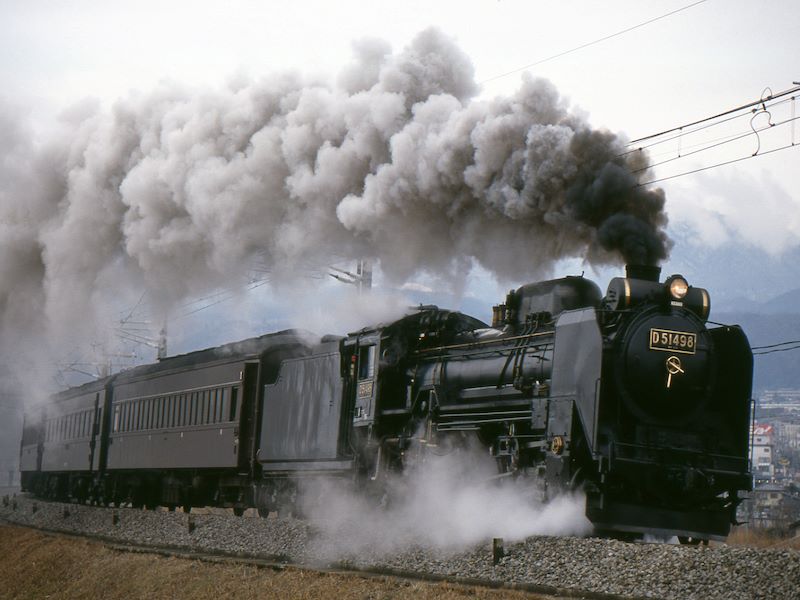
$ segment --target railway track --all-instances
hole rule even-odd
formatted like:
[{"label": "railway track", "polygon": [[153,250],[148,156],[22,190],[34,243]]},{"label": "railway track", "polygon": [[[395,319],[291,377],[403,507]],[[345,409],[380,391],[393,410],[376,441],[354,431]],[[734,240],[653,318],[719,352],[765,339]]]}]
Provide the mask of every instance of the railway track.
[{"label": "railway track", "polygon": [[141,552],[207,561],[245,564],[277,570],[291,569],[425,582],[446,582],[471,587],[510,590],[557,597],[621,600],[688,598],[797,598],[798,590],[791,574],[800,572],[800,553],[790,550],[770,551],[731,547],[693,548],[661,544],[627,544],[610,540],[540,537],[505,545],[505,556],[494,561],[490,542],[462,550],[416,547],[403,541],[388,553],[386,545],[357,546],[301,520],[284,518],[244,518],[221,514],[186,514],[121,508],[109,509],[70,504],[48,503],[19,495],[6,506],[0,505],[0,517],[6,522],[35,528],[52,534],[80,536],[123,552]]},{"label": "railway track", "polygon": [[[508,590],[528,593],[540,598],[544,595],[549,600],[575,599],[596,600],[653,600],[653,597],[646,598],[596,592],[564,589],[542,585],[519,583],[507,583],[484,579],[458,577],[406,571],[388,568],[360,568],[353,566],[334,564],[327,566],[316,566],[296,564],[285,561],[284,557],[266,557],[242,554],[232,554],[219,551],[203,551],[153,544],[120,543],[111,538],[86,533],[68,532],[29,525],[29,527],[47,535],[86,540],[98,543],[113,551],[124,553],[142,553],[178,559],[198,561],[215,564],[231,564],[244,565],[278,571],[296,571],[323,574],[332,574],[382,580],[391,579],[412,582],[437,583],[446,583],[467,588],[483,588],[495,590]],[[20,526],[7,519],[1,519],[4,524]]]}]

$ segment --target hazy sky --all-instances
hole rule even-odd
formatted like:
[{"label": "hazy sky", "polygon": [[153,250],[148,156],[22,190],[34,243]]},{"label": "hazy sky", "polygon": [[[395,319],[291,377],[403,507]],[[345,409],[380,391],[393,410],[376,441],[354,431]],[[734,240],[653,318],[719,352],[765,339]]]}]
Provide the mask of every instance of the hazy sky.
[{"label": "hazy sky", "polygon": [[[335,75],[351,58],[351,42],[368,36],[388,40],[397,51],[423,28],[434,25],[456,39],[474,63],[485,97],[509,93],[519,86],[520,73],[486,81],[519,68],[692,4],[691,0],[593,2],[589,1],[553,2],[502,0],[417,2],[231,1],[30,1],[1,0],[0,5],[0,94],[32,110],[38,121],[80,99],[93,96],[107,105],[134,90],[148,91],[161,79],[212,88],[244,73],[255,78],[264,73],[292,69],[322,76]],[[655,22],[529,69],[531,73],[551,79],[565,96],[589,114],[592,124],[637,137],[698,119],[758,98],[764,89],[784,90],[800,79],[800,6],[795,0],[774,0],[758,3],[735,0],[709,0]],[[734,230],[778,253],[800,235],[800,184],[795,166],[800,154],[791,149],[765,157],[665,183],[673,221],[689,220],[699,227],[696,216],[703,214],[702,229],[710,243],[719,243]],[[716,152],[704,152],[657,170],[660,177],[752,153],[757,145],[754,137]],[[762,149],[792,143],[790,125],[762,135]],[[772,118],[790,118],[790,104]],[[675,144],[664,144],[657,151],[677,151]],[[748,131],[746,120],[738,123],[739,130]]]},{"label": "hazy sky", "polygon": [[[26,1],[0,0],[0,97],[25,110],[39,132],[44,134],[53,115],[88,96],[111,108],[116,99],[138,91],[146,92],[164,79],[202,88],[215,88],[235,79],[294,69],[312,76],[333,77],[352,59],[352,42],[370,37],[387,40],[397,52],[419,32],[432,24],[451,36],[473,61],[483,97],[509,94],[520,86],[521,72],[499,76],[693,4],[692,0],[594,2],[590,1],[553,2],[502,0],[417,2],[229,1]],[[796,0],[757,2],[708,0],[647,25],[527,69],[532,74],[550,79],[574,106],[587,113],[592,124],[636,138],[709,116],[761,97],[766,87],[777,93],[800,79],[800,7]],[[777,255],[800,243],[800,151],[795,148],[664,182],[671,225],[686,225],[705,243],[716,246],[738,240]],[[656,177],[664,177],[738,158],[800,142],[800,132],[788,124],[720,147],[657,166]],[[676,140],[651,148],[654,163],[690,153],[698,142],[751,131],[748,117],[696,137]],[[800,115],[789,101],[752,121],[756,129]]]}]

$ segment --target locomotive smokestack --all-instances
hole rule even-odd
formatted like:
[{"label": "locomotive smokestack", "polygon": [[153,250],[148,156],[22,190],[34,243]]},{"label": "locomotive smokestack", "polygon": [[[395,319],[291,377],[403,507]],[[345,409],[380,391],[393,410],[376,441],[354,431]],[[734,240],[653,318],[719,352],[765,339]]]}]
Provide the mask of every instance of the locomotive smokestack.
[{"label": "locomotive smokestack", "polygon": [[626,277],[630,279],[637,279],[655,282],[659,282],[661,269],[659,266],[651,265],[643,265],[629,264],[625,266],[626,272]]}]

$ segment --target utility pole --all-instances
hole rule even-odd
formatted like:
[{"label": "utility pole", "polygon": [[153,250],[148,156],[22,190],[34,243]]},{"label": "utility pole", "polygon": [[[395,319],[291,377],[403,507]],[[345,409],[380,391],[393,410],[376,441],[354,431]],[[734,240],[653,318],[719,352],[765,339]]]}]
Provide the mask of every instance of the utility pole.
[{"label": "utility pole", "polygon": [[167,357],[167,320],[165,315],[159,334],[157,345],[157,360],[161,361]]},{"label": "utility pole", "polygon": [[358,289],[359,293],[367,293],[371,290],[372,284],[372,265],[370,260],[359,260],[357,266],[356,272],[358,277]]},{"label": "utility pole", "polygon": [[337,280],[347,284],[356,285],[359,294],[367,293],[371,290],[372,284],[372,264],[370,260],[366,259],[357,261],[356,272],[354,273],[331,266],[329,268],[334,273],[329,273],[330,276]]}]

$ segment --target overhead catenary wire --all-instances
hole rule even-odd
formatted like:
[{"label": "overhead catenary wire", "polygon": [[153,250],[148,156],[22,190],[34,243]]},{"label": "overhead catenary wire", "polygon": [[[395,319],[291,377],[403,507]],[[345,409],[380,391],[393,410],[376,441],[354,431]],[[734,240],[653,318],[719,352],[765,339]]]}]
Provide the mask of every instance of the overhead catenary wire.
[{"label": "overhead catenary wire", "polygon": [[696,150],[690,152],[686,152],[665,160],[650,164],[648,166],[632,171],[635,173],[646,171],[652,168],[684,158],[731,143],[744,139],[758,133],[770,130],[789,123],[793,124],[798,117],[793,118],[770,124],[762,128],[753,130],[725,138],[721,141],[714,140],[709,142],[708,145]]},{"label": "overhead catenary wire", "polygon": [[771,94],[767,97],[763,97],[758,100],[752,101],[740,106],[730,109],[724,111],[714,115],[688,123],[632,140],[628,142],[628,146],[644,141],[657,138],[670,133],[677,132],[687,128],[721,118],[771,101],[800,91],[800,84],[776,94]]},{"label": "overhead catenary wire", "polygon": [[708,0],[699,0],[695,2],[627,28],[595,40],[585,43],[573,48],[558,53],[499,75],[480,81],[479,84],[488,83],[508,76],[528,69],[597,44],[619,36],[694,7],[707,1]]},{"label": "overhead catenary wire", "polygon": [[796,344],[798,345],[782,348],[775,348],[771,350],[761,351],[757,352],[753,352],[753,355],[756,356],[771,354],[776,353],[796,350],[800,350],[800,344]]},{"label": "overhead catenary wire", "polygon": [[758,346],[754,346],[750,348],[753,350],[759,350],[770,349],[793,344],[800,344],[800,340],[794,340],[790,341],[782,342],[768,345]]},{"label": "overhead catenary wire", "polygon": [[635,187],[640,187],[657,183],[712,169],[723,166],[740,162],[746,160],[764,156],[783,150],[800,147],[800,145],[794,144],[789,144],[784,146],[731,160],[725,161],[691,170],[673,175],[655,179],[637,184]]},{"label": "overhead catenary wire", "polygon": [[[774,108],[787,103],[792,103],[792,118],[795,118],[794,109],[795,96],[786,99],[774,102],[766,101],[763,104],[763,109],[753,109],[722,119],[712,122],[707,122],[715,117],[711,117],[707,120],[703,120],[702,123],[708,123],[701,126],[692,128],[687,130],[692,125],[684,125],[670,130],[660,135],[664,135],[677,131],[679,134],[654,141],[651,143],[632,148],[620,154],[622,156],[637,152],[675,140],[681,140],[690,135],[746,117],[750,117],[767,109]],[[659,135],[658,134],[639,139],[656,139]],[[629,142],[628,146],[632,145],[635,142]]]}]

